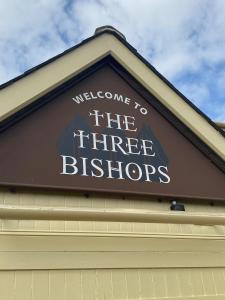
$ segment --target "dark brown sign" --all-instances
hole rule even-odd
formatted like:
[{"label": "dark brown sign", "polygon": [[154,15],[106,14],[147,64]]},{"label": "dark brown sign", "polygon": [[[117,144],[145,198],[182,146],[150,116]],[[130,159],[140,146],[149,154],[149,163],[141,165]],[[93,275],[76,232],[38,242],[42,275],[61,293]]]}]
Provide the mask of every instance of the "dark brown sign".
[{"label": "dark brown sign", "polygon": [[104,66],[81,81],[67,89],[62,93],[3,132],[0,137],[0,184],[14,186],[30,186],[88,191],[97,191],[142,194],[158,196],[218,199],[225,200],[225,178],[223,173],[185,137],[131,85],[129,81],[122,78],[111,66]]}]

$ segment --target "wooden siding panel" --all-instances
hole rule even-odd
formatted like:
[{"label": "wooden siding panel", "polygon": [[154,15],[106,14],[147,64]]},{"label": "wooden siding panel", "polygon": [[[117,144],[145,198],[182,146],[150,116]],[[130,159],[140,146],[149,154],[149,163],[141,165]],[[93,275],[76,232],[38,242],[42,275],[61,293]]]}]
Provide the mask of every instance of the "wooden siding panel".
[{"label": "wooden siding panel", "polygon": [[[4,220],[0,220],[0,231],[23,231],[46,232],[83,232],[116,233],[155,234],[190,235],[199,235],[203,236],[212,235],[225,235],[225,226],[204,226],[181,224],[150,224],[111,222],[89,222],[67,221],[42,221]],[[132,208],[136,209],[138,208],[152,210],[169,211],[170,201],[159,202],[153,199],[140,199],[133,197],[122,199],[117,197],[97,195],[92,195],[88,198],[81,193],[61,192],[56,193],[43,191],[30,191],[20,190],[15,193],[11,193],[6,189],[0,188],[0,203],[23,206],[28,204],[35,207],[51,206],[54,207],[63,206],[67,207],[108,208],[122,208],[120,209]],[[183,201],[187,211],[202,212],[216,212],[225,213],[225,206],[221,203],[211,206],[207,203],[203,203]]]},{"label": "wooden siding panel", "polygon": [[[6,268],[10,265],[11,270],[0,271],[0,298],[7,300],[52,300],[127,299],[172,299],[218,300],[225,300],[225,226],[209,226],[161,224],[147,224],[111,222],[33,221],[0,220],[0,265]],[[168,211],[170,203],[165,201],[161,202],[155,200],[131,198],[123,199],[112,197],[94,196],[86,198],[83,194],[39,192],[35,193],[22,191],[15,193],[10,193],[5,189],[0,189],[0,203],[19,205],[32,205],[36,207],[51,206],[109,208],[140,208],[144,209]],[[185,208],[189,211],[225,212],[225,208],[222,204],[212,205],[187,202]]]},{"label": "wooden siding panel", "polygon": [[67,270],[65,273],[65,300],[72,300],[76,299],[77,300],[81,300],[82,298],[82,287],[81,282],[82,278],[81,275],[81,271],[77,270],[78,271],[71,270]]},{"label": "wooden siding panel", "polygon": [[32,300],[45,300],[43,299],[49,300],[49,271],[48,271],[37,270],[32,273],[32,293],[33,297]]},{"label": "wooden siding panel", "polygon": [[[126,269],[114,270],[73,270],[19,271],[0,271],[1,299],[8,300],[17,300],[21,299],[38,300],[75,300],[94,300],[137,299],[141,300],[150,299],[179,299],[186,300],[190,299],[201,300],[221,300],[225,298],[225,292],[224,288],[225,284],[223,273],[225,269],[210,268],[208,269],[200,269],[196,270],[186,269],[144,269],[130,270]],[[216,284],[211,280],[213,275],[216,279]],[[179,285],[173,289],[168,285],[175,285]],[[170,275],[172,279],[168,280]]]},{"label": "wooden siding panel", "polygon": [[101,270],[101,272],[96,271],[96,299],[102,300],[109,299],[113,299],[113,291],[112,278],[112,274],[111,270]]},{"label": "wooden siding panel", "polygon": [[53,270],[52,270],[50,271],[49,272],[49,300],[61,299],[65,299],[65,278],[66,272],[64,271],[59,271],[57,272]]},{"label": "wooden siding panel", "polygon": [[33,298],[32,296],[33,294],[33,289],[32,282],[33,272],[18,271],[18,272],[14,273],[16,274],[15,279],[15,292],[14,294],[15,300],[29,300]]},{"label": "wooden siding panel", "polygon": [[15,272],[11,271],[7,271],[1,272],[0,270],[0,299],[8,300],[12,300],[14,299],[15,289],[15,279],[16,277]]}]

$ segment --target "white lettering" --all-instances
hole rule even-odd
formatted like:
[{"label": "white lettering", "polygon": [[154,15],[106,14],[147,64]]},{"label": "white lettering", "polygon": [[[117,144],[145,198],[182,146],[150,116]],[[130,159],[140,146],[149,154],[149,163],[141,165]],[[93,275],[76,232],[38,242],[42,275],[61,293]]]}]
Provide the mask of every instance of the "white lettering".
[{"label": "white lettering", "polygon": [[149,175],[152,175],[156,173],[156,168],[154,166],[146,164],[144,164],[145,169],[146,179],[145,181],[147,181],[151,182]]},{"label": "white lettering", "polygon": [[116,118],[117,119],[112,119],[111,117],[111,113],[106,112],[107,118],[107,123],[108,123],[107,127],[109,128],[113,128],[112,123],[115,123],[117,127],[115,128],[118,129],[122,129],[121,126],[120,119],[121,115],[117,114],[115,114]]},{"label": "white lettering", "polygon": [[63,171],[59,174],[68,175],[73,175],[77,174],[78,170],[77,166],[76,168],[77,161],[74,157],[70,156],[60,155],[62,157],[63,161]]},{"label": "white lettering", "polygon": [[103,139],[104,140],[97,139],[96,137],[97,133],[91,133],[93,137],[93,145],[92,149],[97,150],[99,150],[101,149],[98,149],[97,144],[98,143],[103,145],[103,149],[102,150],[105,151],[109,151],[107,147],[107,138],[106,140],[107,135],[105,134],[100,134]]},{"label": "white lettering", "polygon": [[[127,164],[125,168],[126,176],[127,174],[128,178],[132,180],[132,181],[136,181],[140,180],[140,179],[142,176],[142,171],[139,165],[135,163],[131,162],[132,163]],[[135,178],[131,176],[131,171],[132,173],[132,174],[136,175],[137,171],[136,173],[136,169],[138,170],[138,174],[136,178]],[[132,167],[132,170],[130,170],[130,167]]]},{"label": "white lettering", "polygon": [[166,181],[165,181],[159,177],[160,183],[169,183],[170,181],[170,177],[165,173],[161,170],[163,169],[167,171],[166,172],[168,173],[168,169],[167,166],[159,166],[158,170],[161,175],[166,178]]},{"label": "white lettering", "polygon": [[105,95],[106,98],[111,99],[112,99],[113,96],[112,93],[108,92],[106,92]]},{"label": "white lettering", "polygon": [[124,101],[125,104],[129,105],[130,103],[130,99],[126,97]]},{"label": "white lettering", "polygon": [[71,99],[76,102],[78,105],[80,102],[84,102],[84,100],[82,96],[81,95],[77,96],[74,98]]},{"label": "white lettering", "polygon": [[[113,178],[120,179],[124,179],[122,175],[122,162],[118,161],[115,161],[114,164],[117,163],[118,167],[117,168],[113,167],[112,166],[113,161],[109,160],[106,160],[106,161],[108,164],[108,177],[106,178]],[[117,172],[119,173],[119,177],[113,177],[112,175],[112,171]]]},{"label": "white lettering", "polygon": [[[140,154],[140,151],[136,152],[134,152],[133,153],[132,148],[138,149],[138,139],[134,138],[127,138],[127,143],[126,145],[128,149],[128,154]],[[132,141],[134,142],[132,145]]]},{"label": "white lettering", "polygon": [[95,169],[98,171],[99,171],[100,174],[99,175],[95,174],[92,170],[91,172],[91,176],[94,177],[99,177],[97,178],[103,177],[104,173],[102,169],[102,168],[95,164],[97,163],[94,162],[98,162],[101,166],[102,164],[102,160],[98,159],[92,159],[91,162],[91,164],[94,168]]},{"label": "white lettering", "polygon": [[86,100],[91,100],[91,98],[88,93],[83,93],[83,97],[84,96]]},{"label": "white lettering", "polygon": [[94,116],[95,120],[95,125],[93,126],[100,126],[99,121],[99,117],[104,118],[104,115],[103,114],[99,114],[99,111],[97,110],[93,110],[93,113],[89,112],[89,116]]},{"label": "white lettering", "polygon": [[[129,125],[135,126],[134,125],[135,118],[132,116],[127,116],[125,115],[123,116],[124,118],[123,124],[125,125],[125,130],[130,131],[132,131],[136,132],[137,130],[137,128],[133,129],[128,127],[130,126]],[[129,120],[130,118],[130,122]]]},{"label": "white lettering", "polygon": [[82,167],[83,173],[82,171],[82,176],[88,176],[87,171],[87,164],[86,166],[87,162],[87,159],[89,158],[80,157],[82,161]]},{"label": "white lettering", "polygon": [[80,133],[76,134],[74,131],[74,139],[76,136],[80,138],[79,141],[80,141],[79,146],[79,148],[85,148],[84,145],[84,138],[88,138],[89,140],[89,134],[85,135],[84,136],[84,131],[80,130],[77,131]]},{"label": "white lettering", "polygon": [[98,97],[100,98],[104,98],[103,94],[102,96],[103,92],[102,91],[98,91],[97,94]]},{"label": "white lettering", "polygon": [[[151,153],[153,151],[152,147],[154,146],[152,146],[153,142],[150,140],[141,140],[142,142],[141,149],[143,149],[143,155],[150,156],[155,156],[155,152]],[[149,154],[147,151],[149,148],[151,151]],[[150,143],[149,147],[148,145],[147,147],[147,143]]]},{"label": "white lettering", "polygon": [[114,94],[114,100],[120,101],[123,102],[123,96],[122,95]]},{"label": "white lettering", "polygon": [[[118,136],[111,136],[112,144],[112,150],[113,152],[117,152],[116,147],[125,155],[127,155],[127,154],[121,146],[120,146],[123,142],[122,138]],[[117,138],[117,142],[116,140]]]},{"label": "white lettering", "polygon": [[146,108],[142,107],[141,106],[140,111],[143,115],[146,115],[147,113],[148,112]]},{"label": "white lettering", "polygon": [[90,94],[92,99],[97,99],[98,97],[93,95],[93,93],[91,91]]}]

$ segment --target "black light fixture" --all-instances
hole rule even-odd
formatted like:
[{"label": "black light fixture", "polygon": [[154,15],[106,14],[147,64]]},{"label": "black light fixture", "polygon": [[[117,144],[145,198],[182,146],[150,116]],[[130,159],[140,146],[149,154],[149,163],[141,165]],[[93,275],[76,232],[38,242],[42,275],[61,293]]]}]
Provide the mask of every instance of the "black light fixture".
[{"label": "black light fixture", "polygon": [[175,202],[177,201],[172,201],[170,208],[170,210],[177,211],[185,211],[185,207],[184,204],[180,203]]}]

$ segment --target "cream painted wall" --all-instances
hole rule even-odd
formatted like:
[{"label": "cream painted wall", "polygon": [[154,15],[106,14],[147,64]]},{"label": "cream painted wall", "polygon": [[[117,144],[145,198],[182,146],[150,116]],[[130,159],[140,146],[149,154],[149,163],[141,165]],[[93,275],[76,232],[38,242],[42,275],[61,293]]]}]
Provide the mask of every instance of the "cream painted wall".
[{"label": "cream painted wall", "polygon": [[[1,220],[0,245],[0,299],[9,300],[22,299],[61,300],[70,299],[179,299],[182,295],[182,299],[225,299],[225,226],[208,226],[165,224],[156,224],[112,222],[94,222],[19,220]],[[140,199],[133,197],[123,199],[119,197],[94,195],[87,198],[81,193],[70,193],[48,192],[39,190],[18,190],[16,193],[0,188],[0,204],[31,205],[35,207],[52,206],[103,208],[144,208],[152,211],[157,210],[168,211],[170,203],[165,200],[161,202],[144,198]],[[210,212],[225,212],[225,206],[218,203],[211,207],[209,203],[184,201],[187,211]]]},{"label": "cream painted wall", "polygon": [[[51,207],[63,207],[98,208],[145,209],[155,211],[169,211],[170,202],[165,200],[160,203],[157,199],[151,200],[148,198],[128,197],[124,199],[111,195],[92,194],[88,199],[81,193],[52,191],[50,192],[38,190],[20,189],[15,193],[11,193],[8,189],[0,188],[0,204],[4,204],[24,206],[29,205],[36,207],[50,206]],[[0,220],[0,227],[2,231],[25,231],[64,232],[97,232],[136,233],[157,233],[174,234],[178,233],[183,234],[204,234],[215,235],[225,233],[224,226],[205,226],[165,224],[144,224],[140,223],[88,222],[66,221],[30,221]],[[225,205],[219,201],[212,207],[209,202],[199,201],[184,201],[187,212],[225,213]]]},{"label": "cream painted wall", "polygon": [[127,269],[105,270],[51,270],[29,271],[10,271],[0,272],[0,281],[1,299],[8,300],[89,300],[97,299],[100,300],[149,299],[155,299],[159,300],[166,299],[170,300],[175,299],[189,300],[193,299],[198,300],[225,300],[225,282],[224,280],[225,270],[221,268],[201,268],[199,269],[137,269],[133,270]]}]

